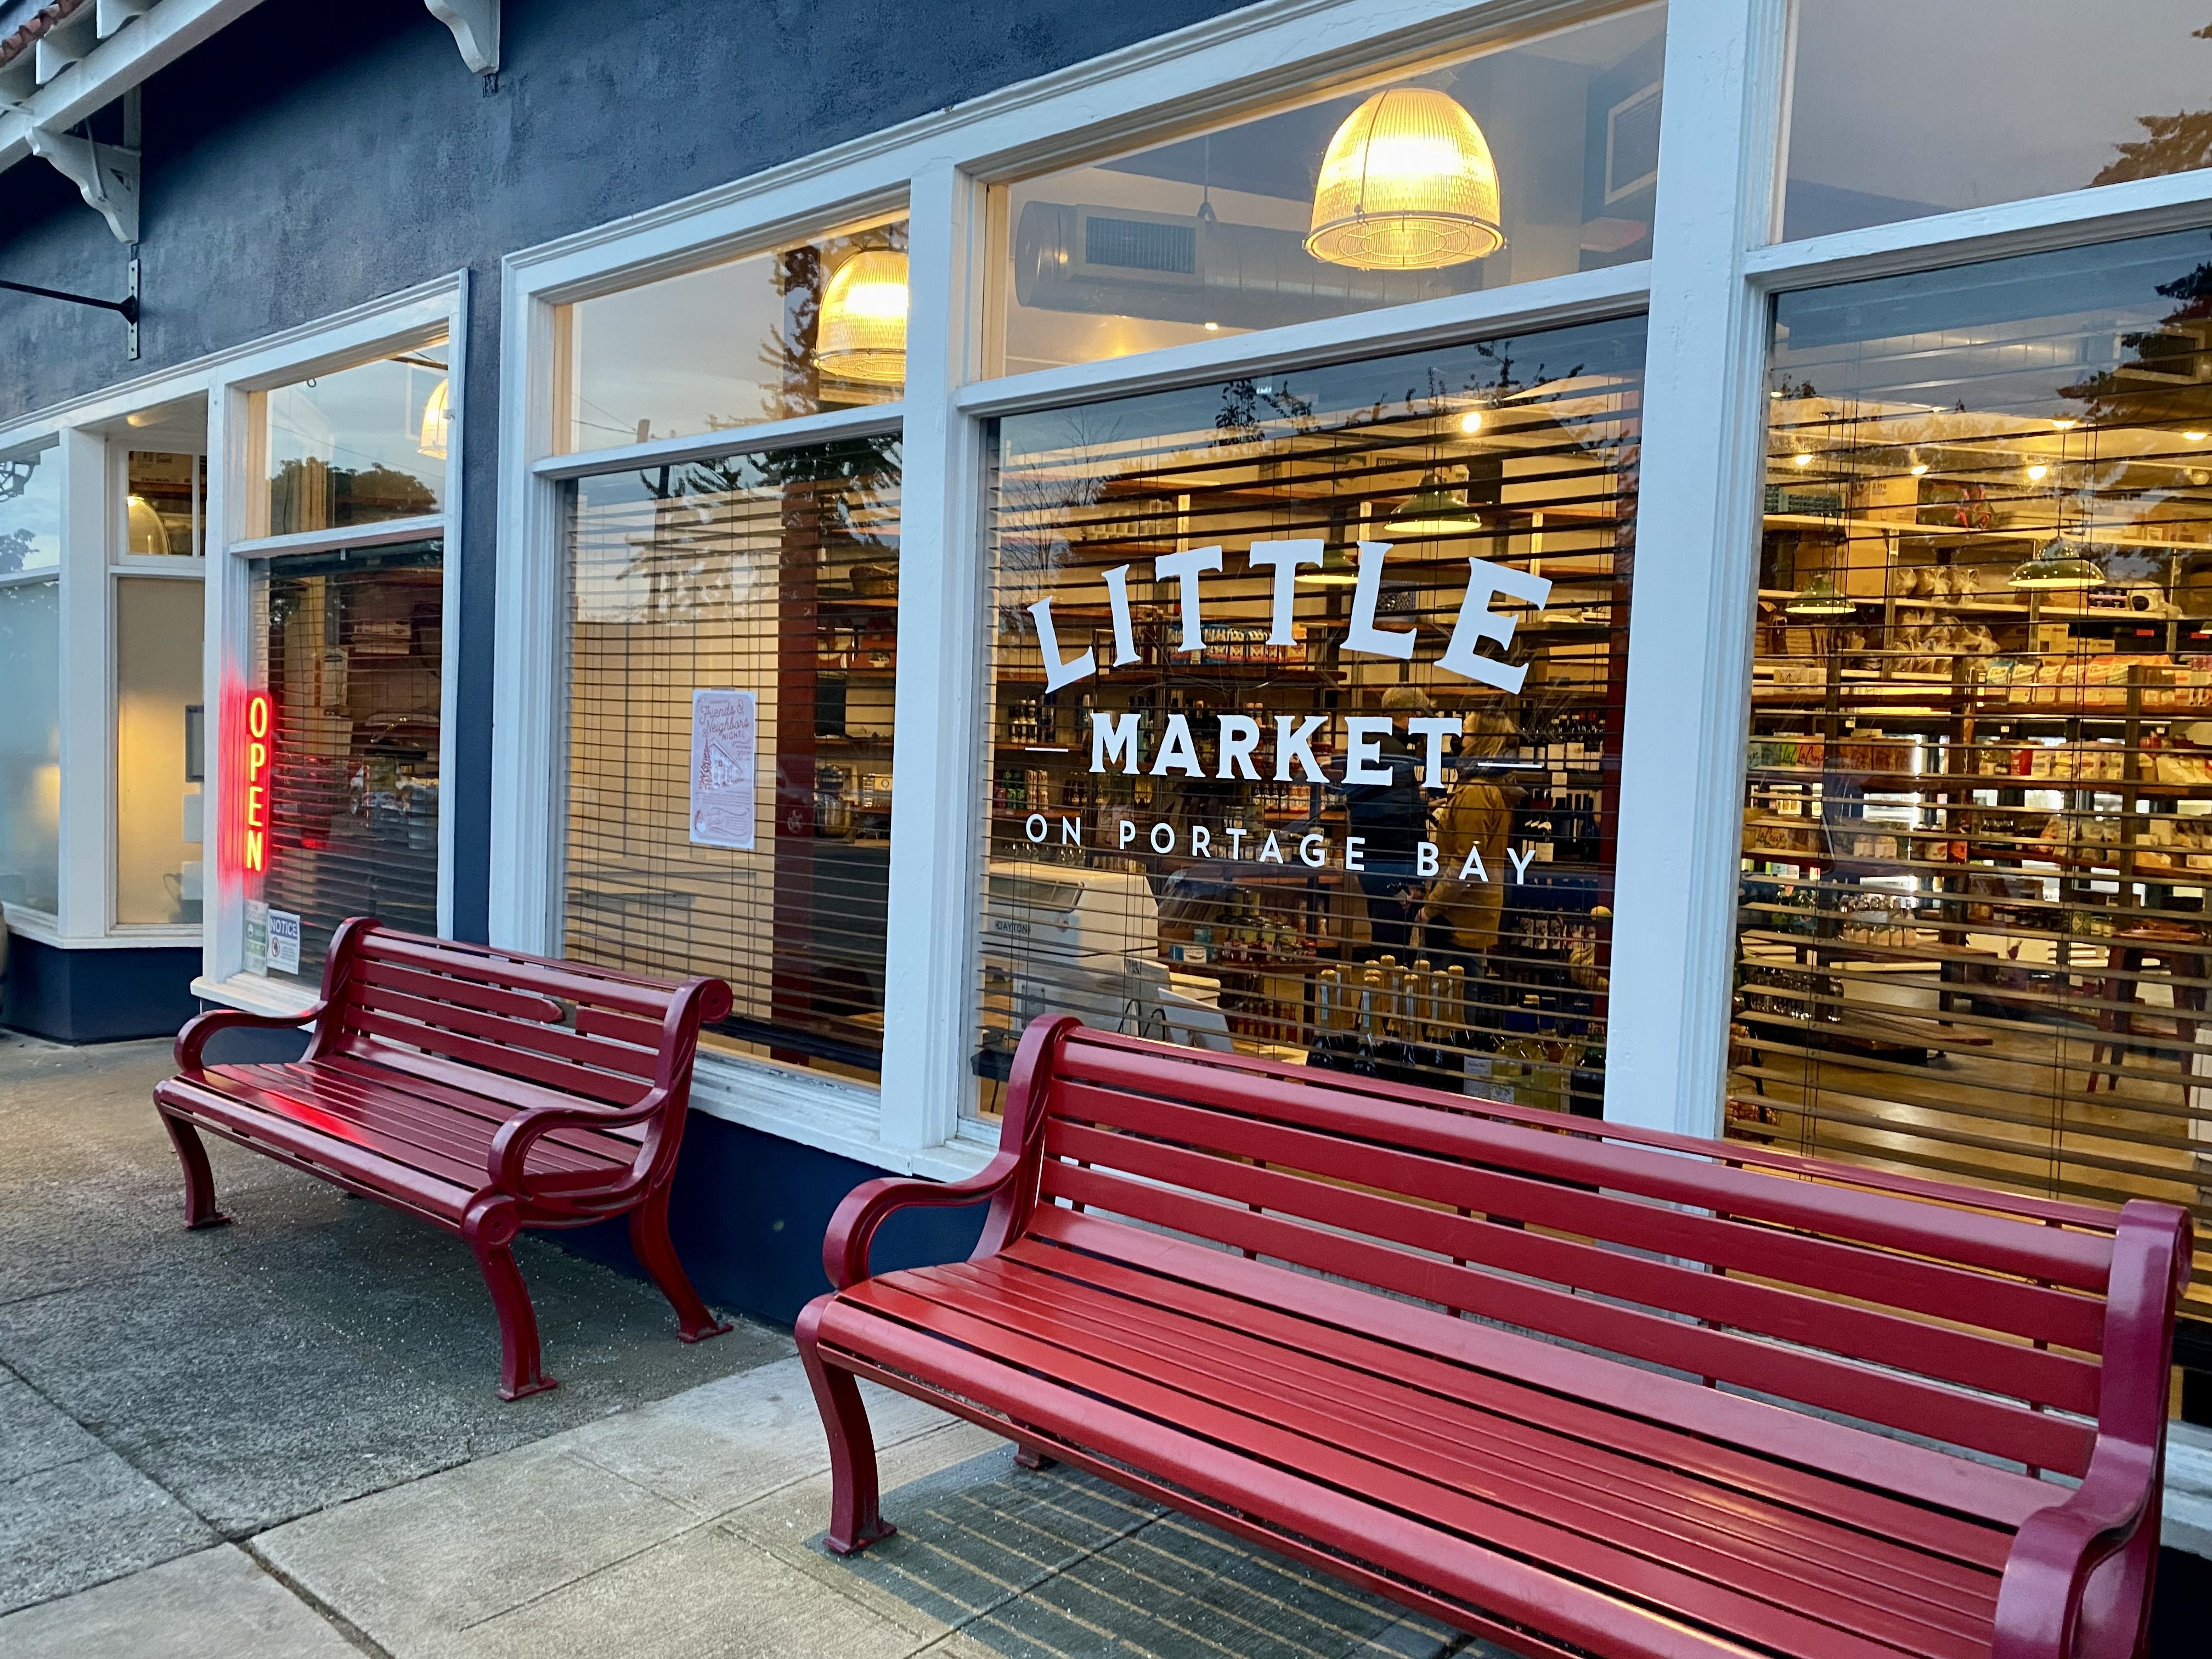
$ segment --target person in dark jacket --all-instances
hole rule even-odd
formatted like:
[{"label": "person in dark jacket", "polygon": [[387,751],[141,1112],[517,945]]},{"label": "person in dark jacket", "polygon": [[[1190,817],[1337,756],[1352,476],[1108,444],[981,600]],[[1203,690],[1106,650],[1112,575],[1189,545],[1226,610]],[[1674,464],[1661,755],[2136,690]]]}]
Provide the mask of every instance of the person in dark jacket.
[{"label": "person in dark jacket", "polygon": [[[1343,789],[1350,835],[1364,838],[1364,870],[1358,877],[1367,910],[1372,945],[1376,951],[1406,957],[1413,942],[1415,920],[1423,903],[1425,882],[1418,871],[1418,844],[1428,836],[1428,807],[1420,787],[1421,754],[1404,732],[1395,729],[1378,743],[1380,765],[1390,772],[1390,782],[1349,785]],[[1434,713],[1432,702],[1419,687],[1397,686],[1383,693],[1381,708],[1399,720]]]}]

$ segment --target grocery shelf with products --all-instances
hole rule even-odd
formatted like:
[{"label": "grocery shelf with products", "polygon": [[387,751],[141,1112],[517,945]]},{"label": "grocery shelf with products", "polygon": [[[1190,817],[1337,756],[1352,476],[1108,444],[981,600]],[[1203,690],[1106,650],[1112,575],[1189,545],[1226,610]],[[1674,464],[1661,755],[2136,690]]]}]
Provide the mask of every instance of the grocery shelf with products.
[{"label": "grocery shelf with products", "polygon": [[[1047,1006],[1120,1029],[1591,1114],[1600,1111],[1620,714],[1623,700],[1640,324],[1626,322],[1006,420],[997,434],[982,1024],[975,1059],[981,1109],[991,1112],[1022,1025]],[[1510,691],[1443,666],[1474,573],[1497,565],[1541,579],[1541,606],[1498,591],[1488,602],[1513,628],[1497,659],[1526,672]],[[1303,540],[1310,562],[1278,575],[1253,550]],[[1402,645],[1377,650],[1362,623]]]},{"label": "grocery shelf with products", "polygon": [[2194,236],[2008,262],[2051,269],[2042,302],[2060,313],[1976,319],[1989,280],[1917,276],[1790,296],[1778,301],[1746,796],[1729,1132],[1745,1137],[2057,1195],[2114,1202],[2148,1194],[2206,1208],[2212,1189],[2212,267]]}]

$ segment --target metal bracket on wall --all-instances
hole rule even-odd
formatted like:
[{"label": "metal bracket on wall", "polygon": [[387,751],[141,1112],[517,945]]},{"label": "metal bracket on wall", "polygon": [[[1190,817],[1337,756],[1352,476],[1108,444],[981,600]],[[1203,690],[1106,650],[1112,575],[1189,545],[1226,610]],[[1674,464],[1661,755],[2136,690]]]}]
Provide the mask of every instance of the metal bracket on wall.
[{"label": "metal bracket on wall", "polygon": [[479,75],[495,76],[500,64],[500,0],[424,0],[428,12],[451,29],[466,65]]},{"label": "metal bracket on wall", "polygon": [[127,325],[127,355],[131,361],[140,357],[141,275],[140,261],[135,251],[128,264],[127,295],[121,301],[112,301],[40,286],[0,279],[0,289],[82,306],[112,311],[123,317]]},{"label": "metal bracket on wall", "polygon": [[134,246],[139,240],[139,198],[142,155],[135,149],[100,143],[90,139],[33,127],[28,131],[27,140],[32,153],[45,159],[77,186],[85,202],[100,214],[118,241]]}]

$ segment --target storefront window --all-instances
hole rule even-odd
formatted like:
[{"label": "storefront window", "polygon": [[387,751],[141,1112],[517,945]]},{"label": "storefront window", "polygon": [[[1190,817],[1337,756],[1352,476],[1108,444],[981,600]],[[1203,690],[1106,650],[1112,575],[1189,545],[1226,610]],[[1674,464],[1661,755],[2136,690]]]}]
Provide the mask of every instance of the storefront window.
[{"label": "storefront window", "polygon": [[1019,182],[1000,191],[1006,262],[1002,373],[1031,370],[1556,276],[1648,258],[1656,173],[1665,8],[1648,5],[1233,125]]},{"label": "storefront window", "polygon": [[58,442],[52,441],[0,457],[0,576],[58,567],[60,553],[61,503]]},{"label": "storefront window", "polygon": [[2212,1216],[2212,1030],[2204,1000],[2212,976],[2212,237],[2198,231],[1789,295],[1777,301],[1771,360],[1771,425],[1744,847],[1729,1133],[1784,1146],[2072,1199],[2162,1198]]},{"label": "storefront window", "polygon": [[371,915],[405,932],[436,933],[442,609],[441,544],[435,540],[393,547],[293,556],[255,563],[252,588],[254,653],[245,704],[228,717],[239,822],[233,828],[246,886],[246,971],[314,984],[332,931],[348,915]]},{"label": "storefront window", "polygon": [[156,576],[118,578],[114,583],[116,689],[116,820],[114,921],[123,926],[196,923],[202,917],[202,682],[203,592],[200,581]]},{"label": "storefront window", "polygon": [[249,535],[271,537],[436,514],[442,501],[452,422],[447,343],[440,342],[307,380],[256,396],[265,436],[267,492],[257,499]]},{"label": "storefront window", "polygon": [[1781,234],[1790,240],[2212,166],[2212,15],[2200,0],[2130,0],[2124,5],[2084,5],[2070,0],[1818,0],[1796,7]]},{"label": "storefront window", "polygon": [[555,441],[562,453],[593,450],[726,429],[897,398],[903,392],[908,295],[906,220],[898,217],[850,228],[805,242],[586,300],[564,308],[569,405]]},{"label": "storefront window", "polygon": [[195,454],[131,450],[128,454],[124,552],[133,556],[198,556],[203,549],[206,475],[204,458]]},{"label": "storefront window", "polygon": [[722,1049],[874,1080],[881,1066],[899,577],[899,443],[883,438],[586,478],[575,487],[565,945],[570,957],[657,975],[720,975],[735,989],[735,1009],[706,1039]]},{"label": "storefront window", "polygon": [[[0,902],[51,915],[57,909],[58,889],[59,750],[59,586],[57,580],[0,582]],[[0,529],[0,550],[8,532]]]},{"label": "storefront window", "polygon": [[1022,1028],[1038,1013],[1071,1012],[1093,1025],[1595,1115],[1601,1108],[1644,325],[1634,319],[1006,418],[996,429],[989,747],[976,813],[987,833],[978,1101],[991,1114]]}]

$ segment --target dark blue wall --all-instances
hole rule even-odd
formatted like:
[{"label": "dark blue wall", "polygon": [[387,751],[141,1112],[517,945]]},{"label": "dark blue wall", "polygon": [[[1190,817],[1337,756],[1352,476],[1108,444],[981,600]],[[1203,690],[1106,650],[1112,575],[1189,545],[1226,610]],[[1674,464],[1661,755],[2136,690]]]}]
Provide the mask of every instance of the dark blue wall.
[{"label": "dark blue wall", "polygon": [[[0,420],[465,268],[476,282],[465,425],[462,587],[459,707],[471,712],[442,801],[455,820],[455,931],[481,939],[486,903],[499,260],[507,252],[672,199],[1233,8],[1231,0],[1032,0],[984,5],[890,0],[504,0],[502,70],[489,93],[419,0],[267,0],[146,86],[143,96],[143,360],[125,362],[120,322],[110,315],[0,293]],[[126,253],[50,166],[28,161],[0,175],[0,277],[102,294],[121,294]]]},{"label": "dark blue wall", "polygon": [[0,975],[0,1024],[62,1042],[83,1043],[169,1035],[199,1007],[187,988],[201,966],[202,952],[198,946],[65,951],[18,935],[9,939],[5,975]]}]

